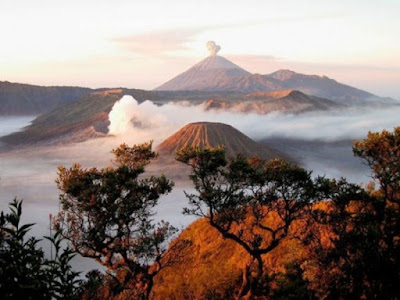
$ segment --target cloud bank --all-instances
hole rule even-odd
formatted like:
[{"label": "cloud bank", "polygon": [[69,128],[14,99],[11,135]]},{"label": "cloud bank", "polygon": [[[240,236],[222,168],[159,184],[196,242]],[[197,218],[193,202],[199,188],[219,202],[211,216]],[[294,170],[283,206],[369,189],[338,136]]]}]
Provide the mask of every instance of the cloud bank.
[{"label": "cloud bank", "polygon": [[109,115],[110,124],[108,133],[123,139],[136,142],[152,139],[158,144],[185,125],[192,122],[204,121],[225,123],[233,126],[255,140],[260,140],[272,137],[280,137],[293,139],[333,141],[347,139],[360,139],[365,137],[368,131],[380,131],[384,129],[390,130],[399,125],[400,106],[377,110],[376,108],[354,108],[331,112],[314,112],[297,115],[278,113],[272,113],[265,115],[237,113],[237,112],[205,111],[203,104],[193,105],[187,102],[172,102],[159,106],[148,100],[139,104],[132,96],[123,96],[113,107]]}]

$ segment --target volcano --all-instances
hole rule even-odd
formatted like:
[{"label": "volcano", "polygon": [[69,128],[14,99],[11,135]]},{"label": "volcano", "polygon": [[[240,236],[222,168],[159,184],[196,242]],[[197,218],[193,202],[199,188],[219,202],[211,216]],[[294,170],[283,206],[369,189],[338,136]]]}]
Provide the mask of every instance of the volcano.
[{"label": "volcano", "polygon": [[270,159],[279,157],[283,158],[283,155],[276,151],[263,147],[233,127],[229,125],[221,123],[205,122],[197,122],[188,124],[168,138],[158,146],[157,151],[162,155],[167,155],[174,156],[178,150],[187,147],[195,147],[204,148],[221,146],[225,147],[227,156],[231,156],[239,154],[249,157],[256,155],[265,159]]},{"label": "volcano", "polygon": [[162,85],[156,88],[156,90],[167,90],[171,91],[184,90],[219,90],[218,85],[223,85],[223,82],[230,82],[231,80],[247,76],[252,74],[223,57],[218,55],[211,55],[198,63],[183,73],[179,75]]},{"label": "volcano", "polygon": [[270,74],[253,74],[245,70],[222,56],[216,55],[210,55],[186,71],[182,73],[158,87],[154,90],[161,91],[195,91],[218,92],[228,92],[241,94],[245,94],[257,92],[269,92],[287,90],[297,90],[305,94],[327,99],[340,104],[397,103],[399,102],[390,98],[383,98],[362,90],[338,82],[325,76],[311,75],[300,74],[290,70],[279,70]]}]

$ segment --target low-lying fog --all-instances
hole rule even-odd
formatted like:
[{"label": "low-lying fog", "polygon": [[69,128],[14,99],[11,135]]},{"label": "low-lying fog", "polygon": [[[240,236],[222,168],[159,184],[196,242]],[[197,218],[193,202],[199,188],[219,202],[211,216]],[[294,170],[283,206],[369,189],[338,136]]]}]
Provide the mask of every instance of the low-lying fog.
[{"label": "low-lying fog", "polygon": [[30,122],[36,118],[36,116],[0,116],[0,137],[18,131],[22,129],[26,126],[30,124]]},{"label": "low-lying fog", "polygon": [[[369,182],[369,171],[358,159],[353,157],[351,147],[353,139],[364,138],[369,130],[373,131],[390,130],[399,125],[398,118],[400,111],[399,106],[381,110],[364,109],[335,112],[319,112],[297,115],[272,114],[263,116],[252,114],[205,112],[201,106],[186,106],[170,104],[159,107],[147,101],[140,105],[131,97],[126,96],[115,104],[110,116],[110,131],[113,136],[68,146],[41,148],[32,148],[4,153],[0,153],[0,209],[8,211],[8,204],[14,197],[24,199],[23,212],[23,221],[36,223],[33,234],[41,237],[49,234],[49,214],[56,214],[59,208],[58,193],[55,182],[58,165],[69,166],[78,161],[85,167],[109,165],[112,157],[110,151],[122,142],[137,143],[154,139],[155,146],[184,125],[191,122],[202,121],[214,121],[230,124],[262,144],[278,150],[292,157],[304,167],[314,171],[314,175],[326,175],[330,177],[345,177],[356,183]],[[163,219],[182,229],[192,222],[195,218],[181,215],[182,209],[187,203],[183,190],[191,189],[188,181],[178,181],[172,193],[160,199],[157,219]],[[19,118],[0,119],[1,135],[17,130],[29,123],[33,117],[23,119]],[[86,270],[99,266],[92,261],[78,258],[73,265],[79,270]],[[164,167],[156,165],[150,168],[153,174]],[[44,251],[49,252],[49,246],[44,242]],[[173,170],[169,170],[167,175],[173,175]]]}]

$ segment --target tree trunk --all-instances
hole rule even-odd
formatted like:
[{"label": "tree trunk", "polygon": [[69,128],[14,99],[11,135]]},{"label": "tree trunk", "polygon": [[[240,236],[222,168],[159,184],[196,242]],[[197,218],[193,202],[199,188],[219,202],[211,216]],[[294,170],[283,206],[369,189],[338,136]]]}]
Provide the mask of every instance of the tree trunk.
[{"label": "tree trunk", "polygon": [[150,299],[150,295],[154,284],[154,276],[150,275],[148,279],[148,281],[146,285],[145,286],[145,291],[144,300],[148,300]]},{"label": "tree trunk", "polygon": [[[251,257],[253,258],[245,267],[242,277],[242,284],[238,294],[237,299],[245,300],[252,299],[254,292],[257,288],[260,280],[263,275],[263,264],[262,260],[261,255],[256,255]],[[257,269],[256,276],[253,278],[251,275],[251,267],[254,261],[256,261],[257,265]]]},{"label": "tree trunk", "polygon": [[251,271],[250,273],[251,262],[249,262],[245,267],[242,273],[242,284],[237,296],[238,297],[235,297],[236,300],[245,299],[251,299],[249,298],[245,298],[250,291],[250,287],[251,283],[250,281]]},{"label": "tree trunk", "polygon": [[257,277],[256,275],[257,282],[263,275],[263,262],[261,256],[262,255],[258,255],[254,257],[257,262]]}]

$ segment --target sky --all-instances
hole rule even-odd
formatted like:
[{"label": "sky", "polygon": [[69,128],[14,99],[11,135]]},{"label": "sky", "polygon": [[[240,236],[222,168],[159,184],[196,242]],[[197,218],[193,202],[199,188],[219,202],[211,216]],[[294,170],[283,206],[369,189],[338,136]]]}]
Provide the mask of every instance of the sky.
[{"label": "sky", "polygon": [[0,81],[6,81],[45,85],[68,85],[94,87],[120,87],[152,89],[184,71],[208,55],[205,45],[210,39],[223,47],[219,53],[252,73],[268,74],[280,69],[289,69],[300,73],[322,75],[376,94],[400,99],[400,0],[394,0],[283,0],[209,1],[178,0],[158,1],[116,0],[112,1],[98,0],[59,0],[0,0]]}]

